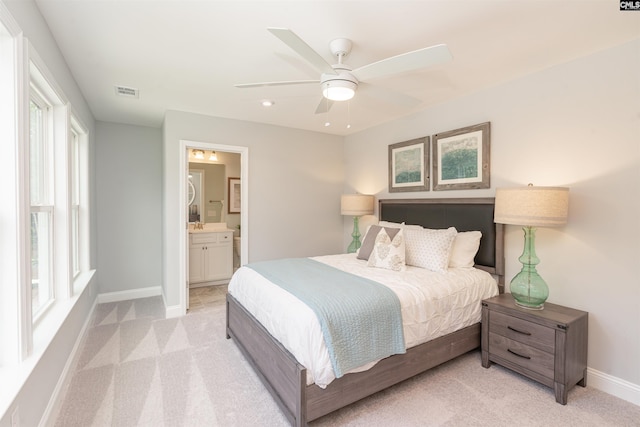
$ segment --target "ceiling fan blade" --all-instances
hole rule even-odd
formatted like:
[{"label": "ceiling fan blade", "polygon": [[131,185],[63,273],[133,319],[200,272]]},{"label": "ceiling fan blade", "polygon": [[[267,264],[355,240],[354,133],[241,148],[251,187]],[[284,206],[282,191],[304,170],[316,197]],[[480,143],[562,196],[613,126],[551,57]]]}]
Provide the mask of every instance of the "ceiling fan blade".
[{"label": "ceiling fan blade", "polygon": [[443,63],[452,59],[452,56],[448,48],[444,43],[437,45],[402,54],[369,64],[352,71],[352,74],[360,81],[365,81],[373,79],[416,70]]},{"label": "ceiling fan blade", "polygon": [[331,108],[334,102],[334,101],[329,100],[326,98],[322,97],[316,109],[315,114],[320,114],[328,112]]},{"label": "ceiling fan blade", "polygon": [[359,82],[359,90],[362,90],[367,96],[386,102],[398,105],[398,106],[406,108],[413,108],[419,105],[422,101],[414,97],[389,89],[380,86]]},{"label": "ceiling fan blade", "polygon": [[280,28],[267,28],[269,31],[301,56],[322,73],[333,74],[337,74],[331,65],[320,55],[290,29]]},{"label": "ceiling fan blade", "polygon": [[251,88],[255,87],[276,86],[294,85],[309,84],[316,84],[320,83],[320,80],[301,80],[297,81],[289,81],[267,82],[252,83],[242,84],[235,84],[234,86],[238,88]]}]

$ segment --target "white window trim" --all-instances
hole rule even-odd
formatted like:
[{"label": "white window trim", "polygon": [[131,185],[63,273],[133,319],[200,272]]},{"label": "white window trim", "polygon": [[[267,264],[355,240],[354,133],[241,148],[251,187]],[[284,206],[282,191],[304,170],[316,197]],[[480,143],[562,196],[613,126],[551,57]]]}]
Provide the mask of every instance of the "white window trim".
[{"label": "white window trim", "polygon": [[73,281],[70,291],[73,296],[82,291],[89,281],[82,279],[90,269],[90,204],[89,157],[89,144],[87,127],[71,109],[70,121],[71,127],[78,137],[78,158],[79,192],[78,199],[79,207],[78,218],[79,224],[78,231],[79,235],[78,248],[78,258],[79,270],[78,274],[73,274],[73,267],[71,266]]},{"label": "white window trim", "polygon": [[5,146],[7,155],[0,156],[0,196],[4,202],[0,207],[3,218],[13,226],[14,234],[6,234],[0,241],[0,280],[3,284],[0,288],[0,364],[0,371],[7,371],[26,357],[30,350],[31,322],[30,312],[24,308],[30,303],[23,286],[9,286],[3,285],[23,283],[28,272],[29,251],[26,246],[28,228],[28,195],[23,184],[28,181],[25,175],[25,162],[28,158],[23,150],[24,146],[20,141],[25,141],[28,136],[28,121],[24,114],[28,109],[28,94],[29,80],[26,72],[28,60],[27,44],[17,23],[3,4],[0,2],[0,21],[9,36],[0,39],[2,55],[9,58],[0,69],[0,81],[16,90],[0,97],[0,138],[8,142]]},{"label": "white window trim", "polygon": [[[70,131],[69,147],[70,159],[70,219],[71,223],[70,236],[70,253],[71,271],[73,282],[82,271],[79,260],[80,246],[80,201],[79,188],[81,185],[81,176],[79,170],[80,157],[79,152],[80,137],[72,123]],[[73,288],[71,292],[73,295]]]}]

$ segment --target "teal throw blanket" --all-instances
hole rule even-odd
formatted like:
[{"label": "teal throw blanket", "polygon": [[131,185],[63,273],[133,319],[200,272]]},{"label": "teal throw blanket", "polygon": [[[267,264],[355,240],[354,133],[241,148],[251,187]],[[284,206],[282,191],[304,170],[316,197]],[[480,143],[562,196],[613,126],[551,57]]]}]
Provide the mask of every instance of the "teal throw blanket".
[{"label": "teal throw blanket", "polygon": [[403,331],[401,308],[399,300],[393,291],[377,282],[348,273],[309,258],[293,258],[253,263],[246,265],[299,299],[310,307],[317,315],[329,354],[336,378],[339,378],[349,371],[370,362],[384,358],[394,354],[406,353]]}]

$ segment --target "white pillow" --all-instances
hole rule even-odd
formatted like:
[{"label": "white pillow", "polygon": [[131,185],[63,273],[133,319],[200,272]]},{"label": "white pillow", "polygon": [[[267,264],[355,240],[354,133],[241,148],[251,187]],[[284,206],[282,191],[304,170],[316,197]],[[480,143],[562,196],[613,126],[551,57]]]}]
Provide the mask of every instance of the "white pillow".
[{"label": "white pillow", "polygon": [[453,241],[458,231],[453,227],[446,229],[408,229],[404,230],[406,243],[406,264],[427,269],[438,272],[443,272],[447,271]]},{"label": "white pillow", "polygon": [[[368,260],[373,250],[376,240],[377,235],[382,227],[377,225],[372,225],[367,228],[367,231],[360,247],[357,252],[357,259]],[[387,233],[392,240],[395,236],[400,230],[400,228],[384,227]]]},{"label": "white pillow", "polygon": [[387,233],[386,229],[383,226],[376,237],[374,247],[368,259],[368,266],[383,268],[395,271],[402,271],[406,269],[405,264],[405,241],[402,228],[400,229],[392,240]]},{"label": "white pillow", "polygon": [[378,223],[379,226],[390,228],[402,228],[406,230],[407,229],[423,229],[423,227],[419,225],[413,225],[405,224],[404,222],[400,223],[397,223],[380,220]]},{"label": "white pillow", "polygon": [[397,223],[386,221],[380,220],[378,223],[378,225],[382,227],[400,228],[405,224],[403,223]]},{"label": "white pillow", "polygon": [[449,267],[455,268],[466,267],[474,267],[474,259],[479,249],[480,241],[482,234],[480,231],[469,231],[467,232],[458,232],[453,241],[449,263]]}]

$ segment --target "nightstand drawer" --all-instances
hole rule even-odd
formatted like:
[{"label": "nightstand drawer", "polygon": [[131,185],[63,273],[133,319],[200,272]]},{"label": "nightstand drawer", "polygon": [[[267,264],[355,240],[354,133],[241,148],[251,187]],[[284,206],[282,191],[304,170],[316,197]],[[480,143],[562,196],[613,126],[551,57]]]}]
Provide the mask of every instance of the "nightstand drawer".
[{"label": "nightstand drawer", "polygon": [[501,335],[512,340],[520,342],[536,348],[542,351],[553,354],[555,350],[555,330],[545,326],[540,325],[498,312],[492,311],[490,314],[490,328],[491,332]]},{"label": "nightstand drawer", "polygon": [[554,354],[545,352],[533,347],[491,332],[489,338],[490,353],[508,361],[516,365],[521,366],[542,375],[547,378],[554,380]]}]

